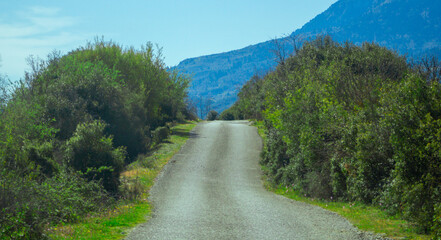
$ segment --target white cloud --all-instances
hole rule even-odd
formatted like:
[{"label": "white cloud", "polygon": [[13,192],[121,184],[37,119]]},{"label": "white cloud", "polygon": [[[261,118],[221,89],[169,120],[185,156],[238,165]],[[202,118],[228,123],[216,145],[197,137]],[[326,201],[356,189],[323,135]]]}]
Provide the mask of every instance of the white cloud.
[{"label": "white cloud", "polygon": [[78,21],[71,17],[29,17],[29,19],[34,26],[36,27],[40,27],[40,29],[49,30],[56,30],[75,25]]},{"label": "white cloud", "polygon": [[46,7],[38,6],[33,6],[28,9],[33,13],[39,15],[56,15],[61,10],[58,8]]},{"label": "white cloud", "polygon": [[61,10],[57,8],[33,7],[29,7],[26,11],[21,11],[17,12],[14,22],[10,23],[4,23],[0,24],[0,38],[32,37],[32,35],[47,34],[57,30],[72,26],[78,23],[79,21],[73,17],[61,16],[57,13]]},{"label": "white cloud", "polygon": [[61,9],[48,7],[34,6],[20,11],[16,13],[12,21],[0,23],[0,54],[3,60],[0,72],[8,74],[12,80],[16,80],[22,76],[26,67],[26,58],[30,55],[34,55],[43,58],[54,49],[65,51],[71,48],[72,45],[76,45],[87,39],[86,34],[82,33],[81,34],[75,33],[75,26],[80,24],[79,18],[61,15]]},{"label": "white cloud", "polygon": [[10,38],[23,37],[39,33],[39,29],[34,26],[28,26],[21,24],[15,24],[17,25],[11,24],[0,24],[0,38]]}]

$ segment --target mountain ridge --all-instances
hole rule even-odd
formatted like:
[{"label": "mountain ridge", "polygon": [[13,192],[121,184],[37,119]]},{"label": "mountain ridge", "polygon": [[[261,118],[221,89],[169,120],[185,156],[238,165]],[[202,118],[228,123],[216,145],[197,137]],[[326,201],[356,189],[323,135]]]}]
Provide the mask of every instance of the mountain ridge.
[{"label": "mountain ridge", "polygon": [[[364,42],[374,42],[382,46],[393,49],[401,54],[405,54],[413,58],[418,58],[427,54],[441,55],[441,2],[425,0],[340,0],[333,4],[326,10],[286,37],[276,39],[280,44],[294,37],[299,40],[307,40],[321,34],[330,36],[338,42],[350,41],[358,45]],[[255,74],[264,74],[274,68],[277,64],[277,58],[274,54],[275,46],[273,39],[252,45],[240,49],[193,58],[186,59],[179,63],[175,68],[193,76],[193,81],[189,90],[189,96],[202,113],[201,117],[204,117],[204,110],[213,109],[220,112],[232,105],[236,101],[238,89]],[[291,51],[288,45],[286,51]]]}]

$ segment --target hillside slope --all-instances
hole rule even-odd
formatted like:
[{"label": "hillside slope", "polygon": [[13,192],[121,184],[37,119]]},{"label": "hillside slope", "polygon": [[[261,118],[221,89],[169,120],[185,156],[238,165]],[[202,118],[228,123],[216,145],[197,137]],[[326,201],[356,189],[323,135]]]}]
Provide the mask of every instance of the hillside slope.
[{"label": "hillside slope", "polygon": [[210,108],[220,112],[232,105],[236,100],[238,91],[242,86],[253,74],[257,74],[268,71],[275,63],[271,49],[272,45],[271,41],[266,42],[250,46],[242,49],[224,53],[188,59],[181,62],[176,68],[185,72],[192,76],[192,81],[189,90],[189,96],[198,107],[204,109],[207,100],[212,100]]},{"label": "hillside slope", "polygon": [[436,51],[438,54],[441,46],[441,2],[437,1],[421,0],[341,0],[334,4],[327,10],[306,24],[300,29],[294,32],[293,35],[301,35],[305,37],[310,37],[319,34],[328,34],[338,41],[343,42],[348,40],[356,44],[360,44],[366,41],[371,42],[375,42],[383,46],[397,50],[399,53],[417,57],[428,52]]},{"label": "hillside slope", "polygon": [[[329,34],[336,40],[340,42],[349,41],[359,44],[363,42],[375,42],[383,46],[394,49],[401,53],[417,58],[428,53],[441,56],[441,2],[426,0],[340,0],[299,29],[291,34],[300,39],[308,39],[320,34]],[[188,59],[181,62],[176,68],[193,75],[193,81],[189,93],[190,97],[197,104],[203,104],[205,99],[212,99],[211,108],[220,112],[232,105],[235,101],[238,90],[253,74],[261,74],[267,72],[276,65],[275,57],[272,51],[275,47],[273,41],[267,41],[238,50],[212,55]]]}]

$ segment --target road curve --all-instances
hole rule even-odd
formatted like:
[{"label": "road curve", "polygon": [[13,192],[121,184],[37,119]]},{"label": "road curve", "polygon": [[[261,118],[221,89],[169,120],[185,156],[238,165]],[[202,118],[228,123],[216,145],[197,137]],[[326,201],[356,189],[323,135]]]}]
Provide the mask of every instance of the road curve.
[{"label": "road curve", "polygon": [[127,239],[131,240],[150,239],[340,239],[363,239],[363,234],[358,232],[348,221],[335,214],[317,207],[299,202],[293,201],[267,191],[262,187],[260,167],[258,163],[262,145],[261,140],[257,133],[256,128],[250,126],[247,121],[215,121],[198,124],[191,133],[191,137],[178,154],[174,156],[166,166],[152,190],[150,198],[154,206],[152,217],[145,223],[132,230]]}]

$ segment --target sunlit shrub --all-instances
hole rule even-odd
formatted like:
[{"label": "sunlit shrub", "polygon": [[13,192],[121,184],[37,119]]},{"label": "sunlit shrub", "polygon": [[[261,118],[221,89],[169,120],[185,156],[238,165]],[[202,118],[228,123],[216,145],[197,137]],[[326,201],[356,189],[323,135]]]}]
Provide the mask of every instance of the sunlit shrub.
[{"label": "sunlit shrub", "polygon": [[79,124],[76,130],[72,137],[66,142],[66,156],[68,165],[81,173],[84,177],[90,181],[93,180],[101,181],[106,190],[112,193],[116,193],[119,185],[119,177],[123,167],[125,156],[125,150],[121,147],[115,149],[112,142],[112,138],[104,135],[106,124],[101,121],[92,121],[94,122]]}]

